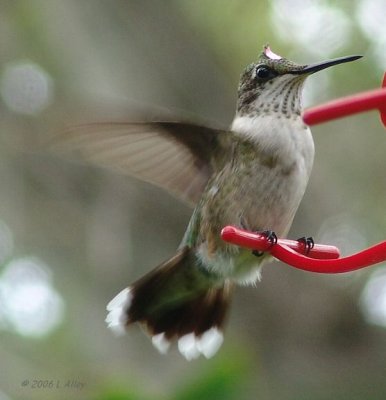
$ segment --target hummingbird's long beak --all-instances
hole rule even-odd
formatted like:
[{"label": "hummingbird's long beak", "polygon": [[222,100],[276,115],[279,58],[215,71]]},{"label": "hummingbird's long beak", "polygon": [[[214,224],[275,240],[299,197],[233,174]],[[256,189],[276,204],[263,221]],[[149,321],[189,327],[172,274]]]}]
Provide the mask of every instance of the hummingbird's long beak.
[{"label": "hummingbird's long beak", "polygon": [[289,73],[298,75],[305,74],[312,74],[316,72],[335,65],[348,62],[354,61],[363,57],[360,55],[353,55],[351,56],[347,56],[325,61],[319,63],[311,64],[306,66],[301,69],[292,71]]}]

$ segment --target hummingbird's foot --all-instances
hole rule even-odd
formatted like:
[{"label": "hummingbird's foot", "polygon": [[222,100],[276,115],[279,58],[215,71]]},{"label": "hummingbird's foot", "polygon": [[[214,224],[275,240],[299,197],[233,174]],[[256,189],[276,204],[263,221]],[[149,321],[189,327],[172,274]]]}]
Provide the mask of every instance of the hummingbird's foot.
[{"label": "hummingbird's foot", "polygon": [[[278,239],[276,234],[274,231],[268,230],[264,230],[266,231],[259,231],[255,233],[258,233],[265,236],[266,238],[270,243],[270,247],[271,247],[276,244]],[[265,253],[262,251],[254,250],[253,249],[252,254],[258,257],[260,257]]]},{"label": "hummingbird's foot", "polygon": [[296,240],[299,241],[297,242],[304,244],[305,248],[305,254],[307,255],[314,246],[314,239],[311,237],[306,237],[304,236]]},{"label": "hummingbird's foot", "polygon": [[260,233],[265,236],[268,241],[270,242],[271,246],[271,247],[276,244],[278,240],[277,236],[275,232],[271,230],[267,230],[260,232]]}]

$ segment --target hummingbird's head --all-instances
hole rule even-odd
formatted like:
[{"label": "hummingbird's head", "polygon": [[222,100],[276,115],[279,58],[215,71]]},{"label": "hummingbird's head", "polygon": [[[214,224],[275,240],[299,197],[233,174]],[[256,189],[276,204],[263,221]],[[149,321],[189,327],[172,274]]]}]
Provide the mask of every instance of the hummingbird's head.
[{"label": "hummingbird's head", "polygon": [[269,46],[265,46],[257,61],[247,66],[241,76],[238,92],[238,98],[237,113],[240,115],[250,114],[255,115],[263,113],[277,112],[287,115],[300,115],[301,111],[301,90],[306,77],[316,72],[337,64],[353,61],[362,56],[348,56],[308,65],[299,65],[272,52]]}]

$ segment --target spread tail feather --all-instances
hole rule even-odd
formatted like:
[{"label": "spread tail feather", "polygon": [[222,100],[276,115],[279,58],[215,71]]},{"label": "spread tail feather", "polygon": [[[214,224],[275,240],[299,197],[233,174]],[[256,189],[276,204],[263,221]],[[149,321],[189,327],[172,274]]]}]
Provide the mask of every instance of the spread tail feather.
[{"label": "spread tail feather", "polygon": [[141,323],[152,337],[152,344],[162,353],[166,353],[173,339],[178,339],[178,350],[189,360],[196,358],[201,354],[208,358],[214,355],[222,344],[223,339],[222,330],[229,307],[232,285],[229,281],[221,282],[205,270],[194,265],[195,260],[189,248],[185,247],[178,252],[174,257],[162,264],[129,287],[120,292],[107,306],[109,313],[106,320],[110,328],[119,334],[123,333],[130,324],[137,322]]}]

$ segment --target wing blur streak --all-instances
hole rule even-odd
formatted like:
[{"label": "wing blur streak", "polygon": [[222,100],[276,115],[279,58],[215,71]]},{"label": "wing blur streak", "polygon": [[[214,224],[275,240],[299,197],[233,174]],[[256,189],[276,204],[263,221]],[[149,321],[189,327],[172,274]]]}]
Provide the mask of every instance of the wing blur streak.
[{"label": "wing blur streak", "polygon": [[73,154],[78,158],[103,166],[107,167],[124,174],[129,175],[153,184],[167,190],[186,203],[193,205],[197,202],[213,171],[213,167],[217,156],[222,149],[221,142],[228,132],[186,123],[172,122],[146,122],[144,123],[100,123],[81,125],[65,132],[54,145],[55,148],[66,153]]}]

